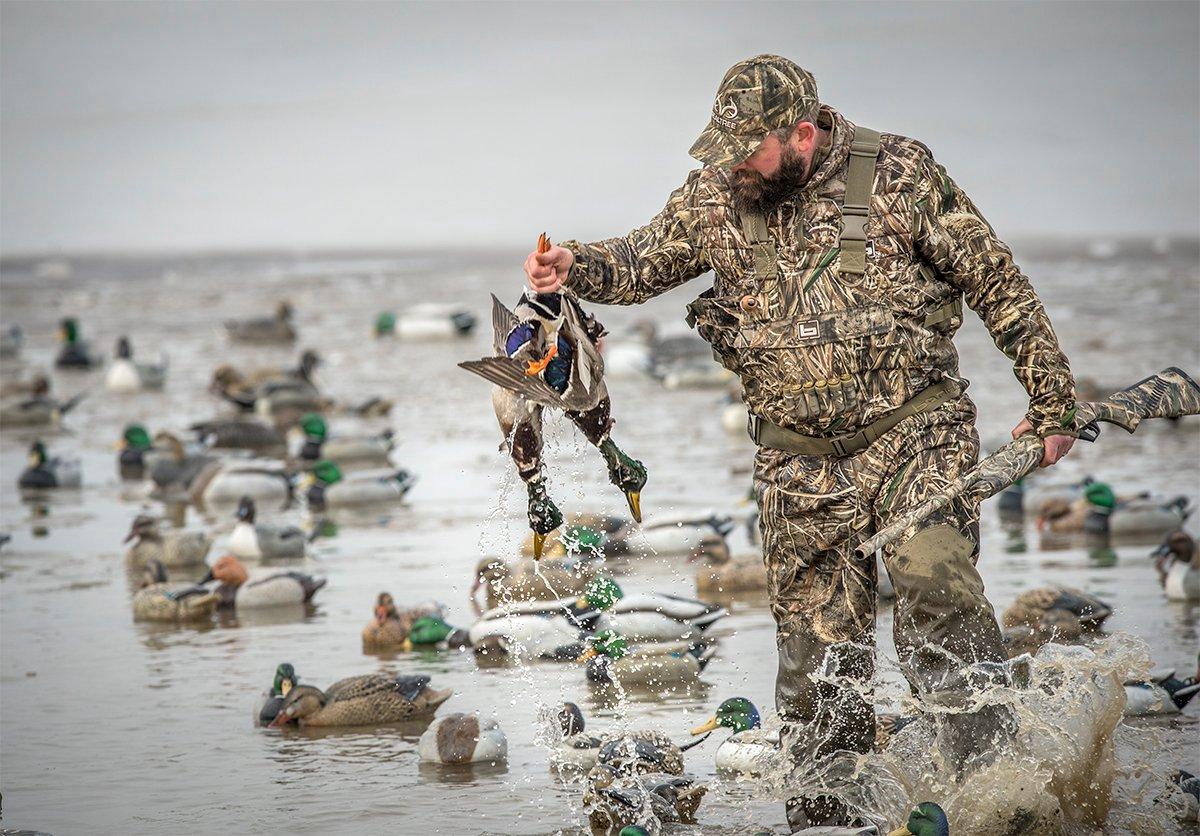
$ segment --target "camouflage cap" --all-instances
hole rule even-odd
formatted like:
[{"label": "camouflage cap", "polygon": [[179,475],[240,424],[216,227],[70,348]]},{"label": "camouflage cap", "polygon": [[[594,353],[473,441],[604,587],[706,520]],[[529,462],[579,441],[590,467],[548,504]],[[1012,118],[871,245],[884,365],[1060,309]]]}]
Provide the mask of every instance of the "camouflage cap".
[{"label": "camouflage cap", "polygon": [[816,83],[812,75],[788,59],[774,55],[764,54],[736,63],[726,74],[718,89],[710,123],[691,148],[689,154],[701,162],[715,166],[733,166],[754,153],[770,131],[789,126],[806,116],[814,116],[819,106]]}]

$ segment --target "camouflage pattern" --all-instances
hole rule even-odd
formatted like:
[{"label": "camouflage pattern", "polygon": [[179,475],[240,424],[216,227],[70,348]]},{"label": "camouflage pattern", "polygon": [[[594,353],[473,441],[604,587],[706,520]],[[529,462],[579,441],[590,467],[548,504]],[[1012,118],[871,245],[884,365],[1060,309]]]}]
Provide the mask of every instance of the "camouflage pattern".
[{"label": "camouflage pattern", "polygon": [[638,304],[712,269],[714,285],[690,306],[699,333],[712,344],[723,364],[741,376],[747,404],[753,414],[807,436],[825,436],[862,429],[940,379],[958,377],[958,358],[951,338],[961,323],[955,318],[927,327],[926,316],[962,295],[981,317],[997,345],[1012,359],[1016,376],[1030,395],[1029,418],[1039,436],[1071,432],[1069,411],[1074,401],[1074,380],[1040,300],[988,223],[921,142],[891,134],[883,134],[867,224],[867,269],[861,276],[841,272],[837,247],[853,125],[834,110],[823,105],[817,121],[831,132],[829,150],[801,192],[766,215],[767,230],[776,247],[778,278],[763,280],[738,212],[731,203],[729,170],[710,166],[692,172],[654,219],[624,236],[594,243],[563,242],[576,256],[567,284],[581,299],[610,304]]},{"label": "camouflage pattern", "polygon": [[688,154],[709,166],[731,166],[744,160],[755,151],[770,131],[791,126],[797,122],[815,116],[819,106],[816,82],[811,74],[786,58],[763,54],[735,64],[727,73],[718,88],[709,124],[690,149]]},{"label": "camouflage pattern", "polygon": [[[945,492],[930,497],[860,544],[857,549],[859,556],[868,556],[909,532],[929,517],[964,495],[969,495],[969,502],[977,504],[1007,488],[1037,468],[1043,455],[1043,445],[1036,436],[1025,436],[1004,445],[961,479],[950,484]],[[1087,434],[1088,426],[1097,420],[1115,424],[1132,433],[1145,418],[1172,418],[1200,414],[1200,385],[1180,369],[1171,367],[1115,394],[1107,401],[1078,403],[1071,416],[1073,434]]]}]

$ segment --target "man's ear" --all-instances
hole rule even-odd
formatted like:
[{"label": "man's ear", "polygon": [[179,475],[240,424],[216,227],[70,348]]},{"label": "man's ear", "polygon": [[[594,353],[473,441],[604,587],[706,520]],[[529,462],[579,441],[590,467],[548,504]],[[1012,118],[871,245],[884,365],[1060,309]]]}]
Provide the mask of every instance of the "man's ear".
[{"label": "man's ear", "polygon": [[802,153],[808,153],[816,148],[817,129],[816,125],[811,122],[803,121],[796,124],[793,130],[792,139],[796,150]]}]

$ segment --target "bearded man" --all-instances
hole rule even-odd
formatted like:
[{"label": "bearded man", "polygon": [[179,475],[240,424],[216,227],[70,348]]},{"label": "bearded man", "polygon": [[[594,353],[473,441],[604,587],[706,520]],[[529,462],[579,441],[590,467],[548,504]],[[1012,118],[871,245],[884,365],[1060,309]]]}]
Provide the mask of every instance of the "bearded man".
[{"label": "bearded man", "polygon": [[[874,742],[875,715],[867,684],[873,674],[877,562],[855,557],[854,545],[973,468],[979,451],[975,409],[959,371],[953,337],[961,323],[962,302],[979,315],[1030,397],[1028,410],[1012,434],[1036,433],[1044,442],[1043,466],[1052,465],[1072,448],[1073,377],[1041,302],[983,216],[922,142],[857,126],[818,99],[814,77],[784,57],[762,54],[732,66],[718,89],[710,123],[689,152],[705,166],[690,173],[654,220],[624,236],[593,243],[568,242],[525,260],[531,287],[547,293],[564,285],[585,301],[614,304],[637,304],[711,270],[715,283],[689,306],[689,321],[741,379],[756,451],[755,484],[778,650],[776,705],[784,724],[783,742],[799,776],[817,774],[841,752],[866,752]],[[893,632],[900,663],[918,700],[945,708],[945,742],[961,771],[989,752],[1010,729],[1003,708],[970,709],[969,666],[1005,660],[1000,632],[978,573],[978,504],[960,500],[921,524],[882,555],[897,594]],[[809,781],[787,804],[790,827],[857,824],[833,777],[814,789]]]}]

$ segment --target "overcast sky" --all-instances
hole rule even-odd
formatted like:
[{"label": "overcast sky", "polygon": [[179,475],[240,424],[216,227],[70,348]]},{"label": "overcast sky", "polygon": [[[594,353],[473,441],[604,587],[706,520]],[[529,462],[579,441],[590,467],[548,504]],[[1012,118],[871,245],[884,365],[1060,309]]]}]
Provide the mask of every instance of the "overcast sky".
[{"label": "overcast sky", "polygon": [[1200,221],[1200,3],[1137,3],[537,4],[5,2],[0,13],[0,245],[4,252],[208,248],[482,245],[524,246],[545,228],[554,239],[615,235],[650,218],[692,166],[685,152],[706,121],[716,86],[729,64],[759,52],[783,53],[815,73],[823,99],[863,125],[922,138],[1006,238],[1037,234],[1196,234]]}]

